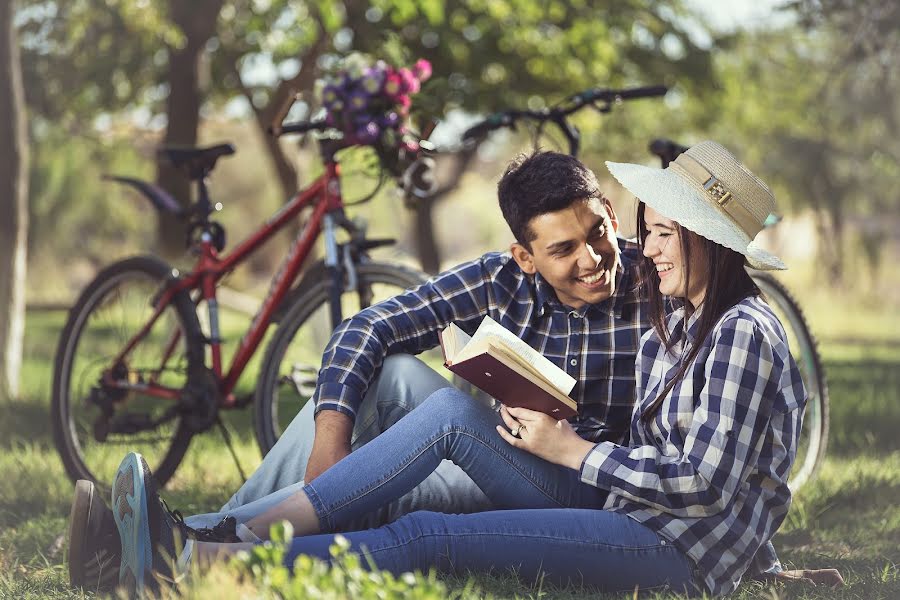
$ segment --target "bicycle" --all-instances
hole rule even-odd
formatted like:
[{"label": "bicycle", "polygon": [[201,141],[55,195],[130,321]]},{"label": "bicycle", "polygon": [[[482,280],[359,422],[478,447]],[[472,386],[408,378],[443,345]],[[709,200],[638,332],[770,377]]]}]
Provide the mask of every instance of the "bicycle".
[{"label": "bicycle", "polygon": [[[784,286],[769,273],[747,268],[749,273],[779,317],[787,332],[791,351],[799,367],[808,396],[796,466],[788,483],[793,490],[798,489],[812,478],[821,466],[826,452],[829,423],[829,407],[827,382],[815,338],[798,303]],[[469,128],[462,135],[464,143],[474,143],[485,138],[489,133],[498,129],[514,129],[520,121],[533,122],[537,127],[534,136],[535,146],[543,133],[546,124],[552,124],[564,135],[570,155],[577,156],[580,148],[580,131],[568,120],[571,115],[589,106],[602,113],[609,113],[613,106],[626,100],[662,96],[668,91],[664,85],[618,90],[596,88],[584,91],[565,99],[557,105],[539,110],[507,110],[492,114]],[[688,148],[670,140],[660,139],[650,143],[649,150],[660,159],[663,167]],[[772,227],[781,219],[770,214],[765,227]]]},{"label": "bicycle", "polygon": [[[175,215],[188,223],[187,245],[198,257],[191,271],[180,273],[155,256],[129,257],[105,267],[82,292],[70,312],[59,341],[55,361],[51,412],[54,441],[71,479],[89,479],[106,488],[121,454],[108,452],[110,445],[123,444],[122,450],[138,450],[144,455],[161,486],[167,482],[183,459],[193,437],[217,426],[243,476],[220,412],[254,405],[254,434],[264,455],[312,393],[324,348],[333,328],[347,315],[425,281],[426,275],[402,265],[372,260],[370,250],[392,244],[394,239],[369,239],[364,224],[346,217],[337,152],[351,147],[368,146],[376,149],[380,166],[379,188],[388,174],[399,182],[418,180],[405,171],[418,154],[408,146],[385,147],[383,140],[348,136],[331,121],[283,123],[271,132],[275,135],[321,132],[332,136],[319,139],[319,153],[326,170],[316,181],[297,193],[260,228],[224,255],[225,228],[209,217],[220,207],[210,199],[206,181],[219,159],[236,152],[230,143],[204,148],[161,148],[158,155],[186,174],[197,188],[196,202],[184,209],[159,186],[133,178],[116,176],[109,179],[136,188],[157,210]],[[239,343],[227,369],[223,359],[217,286],[222,279],[309,207],[311,211],[270,284],[270,289]],[[266,347],[254,393],[237,397],[235,386],[272,324],[278,325]],[[296,285],[302,266],[320,235],[324,239],[325,257],[307,268]],[[197,314],[202,303],[208,312],[208,333],[203,331]],[[346,231],[347,241],[338,242],[338,231]]]}]

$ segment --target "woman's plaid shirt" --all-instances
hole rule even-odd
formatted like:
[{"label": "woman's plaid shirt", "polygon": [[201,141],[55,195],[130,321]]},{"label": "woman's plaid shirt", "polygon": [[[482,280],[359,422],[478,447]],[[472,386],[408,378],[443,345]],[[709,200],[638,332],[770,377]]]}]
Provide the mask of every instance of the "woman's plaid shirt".
[{"label": "woman's plaid shirt", "polygon": [[634,404],[634,365],[641,337],[650,325],[634,287],[637,260],[640,255],[635,243],[619,239],[621,265],[614,294],[607,300],[575,310],[560,303],[550,285],[539,275],[532,277],[522,272],[508,253],[490,253],[441,274],[417,288],[366,309],[339,325],[326,348],[315,394],[316,410],[332,409],[354,416],[370,383],[386,355],[398,353],[418,354],[439,345],[438,333],[453,322],[471,335],[487,314],[577,380],[570,395],[578,404],[579,416],[569,420],[581,436],[592,441],[624,441]]},{"label": "woman's plaid shirt", "polygon": [[[657,531],[661,537],[676,545],[694,561],[711,592],[718,595],[733,592],[758,549],[772,537],[789,509],[791,495],[786,482],[795,454],[806,396],[798,369],[790,356],[783,327],[765,302],[754,296],[739,303],[724,313],[681,382],[675,385],[650,424],[639,420],[640,411],[652,402],[675,373],[694,340],[699,313],[692,315],[687,324],[687,341],[668,353],[654,330],[645,334],[636,366],[638,404],[632,417],[630,447],[601,442],[588,454],[581,468],[582,481],[611,491],[604,508],[627,515]],[[683,309],[677,309],[666,322],[673,339],[681,339],[684,326]]]}]

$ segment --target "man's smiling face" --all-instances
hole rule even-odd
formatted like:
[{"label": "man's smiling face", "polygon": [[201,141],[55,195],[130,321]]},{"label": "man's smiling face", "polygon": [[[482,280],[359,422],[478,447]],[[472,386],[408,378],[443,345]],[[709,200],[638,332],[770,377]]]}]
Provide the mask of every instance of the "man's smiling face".
[{"label": "man's smiling face", "polygon": [[528,248],[518,243],[512,244],[511,251],[515,260],[526,273],[539,273],[553,287],[560,302],[577,310],[586,304],[598,303],[610,297],[615,291],[617,269],[620,263],[620,253],[615,234],[619,223],[608,200],[591,198],[575,202],[563,210],[543,214],[531,219],[528,228],[533,237]]}]

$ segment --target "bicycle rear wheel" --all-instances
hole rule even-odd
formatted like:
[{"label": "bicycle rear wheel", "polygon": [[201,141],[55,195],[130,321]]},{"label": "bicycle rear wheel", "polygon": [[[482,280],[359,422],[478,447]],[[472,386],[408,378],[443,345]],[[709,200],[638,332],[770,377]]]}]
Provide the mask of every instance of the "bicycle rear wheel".
[{"label": "bicycle rear wheel", "polygon": [[202,368],[204,348],[199,336],[199,326],[193,304],[185,291],[176,295],[147,334],[120,361],[115,360],[149,320],[154,311],[151,301],[172,271],[164,262],[152,257],[134,257],[113,264],[101,271],[81,295],[71,311],[59,341],[55,362],[51,413],[54,441],[71,480],[88,479],[108,490],[120,459],[129,451],[138,451],[145,457],[161,486],[170,478],[181,461],[193,435],[177,409],[180,397],[165,399],[144,393],[148,383],[174,390],[184,389],[194,368]]},{"label": "bicycle rear wheel", "polygon": [[797,453],[789,485],[794,492],[813,477],[823,462],[826,450],[829,425],[829,402],[826,378],[815,339],[797,302],[782,284],[769,274],[751,270],[751,276],[760,288],[769,304],[779,317],[787,333],[791,353],[799,368],[808,396]]},{"label": "bicycle rear wheel", "polygon": [[[255,425],[257,440],[264,455],[268,452],[291,421],[313,394],[325,347],[332,334],[329,306],[329,283],[323,264],[312,267],[301,283],[289,309],[282,319],[267,347],[257,383],[255,403]],[[357,275],[359,282],[357,289],[347,289],[342,296],[342,314],[346,318],[373,304],[425,282],[425,274],[403,266],[383,263],[368,262],[357,265]],[[432,351],[419,356],[437,369],[442,363],[439,351]]]}]

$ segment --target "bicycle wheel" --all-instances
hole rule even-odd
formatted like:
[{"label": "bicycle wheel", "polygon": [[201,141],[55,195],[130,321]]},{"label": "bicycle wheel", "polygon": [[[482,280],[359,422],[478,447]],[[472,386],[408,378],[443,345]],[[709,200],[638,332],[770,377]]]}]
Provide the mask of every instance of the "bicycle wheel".
[{"label": "bicycle wheel", "polygon": [[829,423],[829,407],[827,383],[816,343],[798,303],[781,283],[768,274],[751,270],[751,275],[778,316],[785,328],[791,353],[799,368],[808,396],[797,454],[789,485],[794,492],[812,478],[821,465],[826,452]]},{"label": "bicycle wheel", "polygon": [[[267,347],[257,383],[255,403],[255,425],[257,440],[264,455],[268,452],[291,421],[313,394],[323,353],[332,333],[328,300],[329,283],[323,264],[319,263],[311,269],[300,284],[291,306],[282,319]],[[370,305],[400,293],[425,281],[427,275],[399,265],[369,262],[357,265],[357,274],[360,284],[356,290],[346,290],[342,298],[342,314],[347,317]],[[442,364],[439,349],[420,357],[436,368]]]},{"label": "bicycle wheel", "polygon": [[108,490],[120,459],[129,451],[138,451],[145,457],[161,486],[171,477],[187,450],[192,434],[178,409],[179,398],[165,399],[141,393],[147,384],[157,384],[177,391],[185,387],[193,367],[202,367],[204,352],[194,306],[186,291],[176,295],[146,335],[120,361],[115,361],[129,342],[148,322],[154,311],[151,301],[173,269],[154,257],[134,257],[113,264],[101,271],[81,295],[69,314],[56,352],[51,413],[54,441],[71,480],[88,479]]}]

